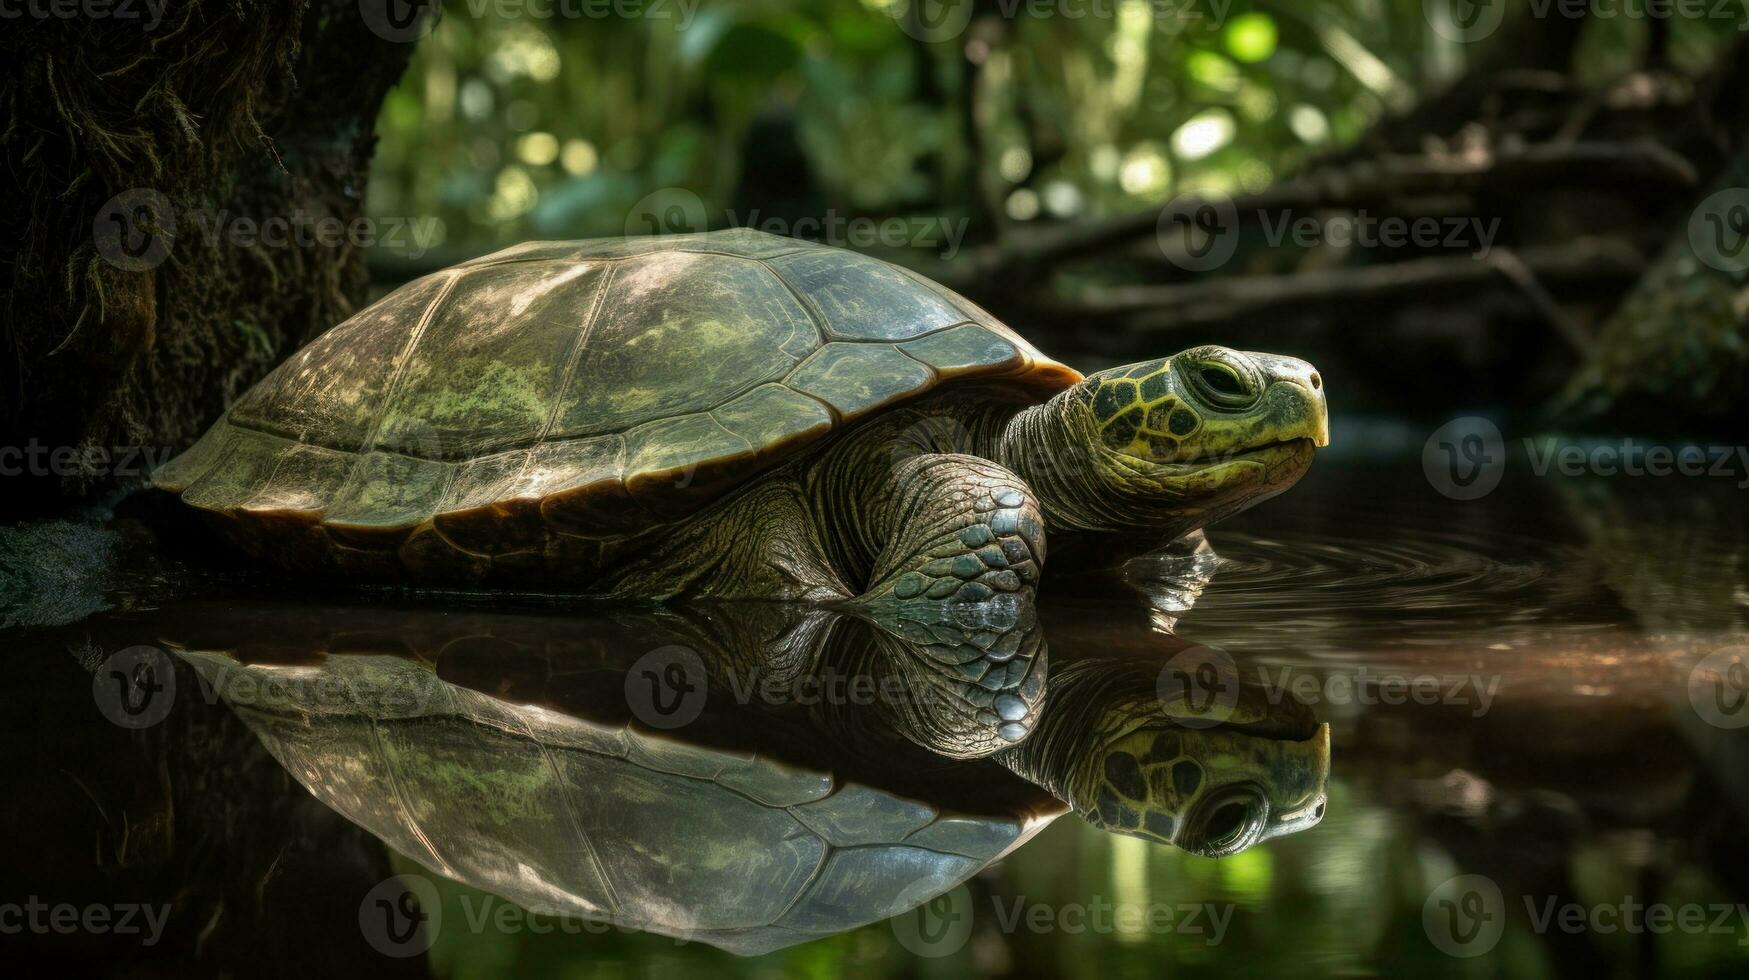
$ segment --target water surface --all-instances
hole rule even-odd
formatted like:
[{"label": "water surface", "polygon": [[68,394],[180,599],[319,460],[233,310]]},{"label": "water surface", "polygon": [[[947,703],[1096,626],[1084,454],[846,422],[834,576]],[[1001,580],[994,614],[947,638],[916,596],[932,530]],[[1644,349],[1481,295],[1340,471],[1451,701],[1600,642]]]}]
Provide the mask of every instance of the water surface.
[{"label": "water surface", "polygon": [[[1610,975],[1733,973],[1749,967],[1749,866],[1741,857],[1749,800],[1743,643],[1749,642],[1748,520],[1735,484],[1703,479],[1559,479],[1512,467],[1494,494],[1465,503],[1438,494],[1413,456],[1326,455],[1297,489],[1208,533],[1212,551],[1142,559],[1125,570],[1129,588],[1061,589],[1017,623],[911,624],[896,638],[803,611],[625,610],[552,603],[300,595],[257,585],[212,587],[201,574],[125,567],[103,574],[108,591],[51,603],[64,622],[8,631],[15,676],[4,697],[14,785],[1,901],[168,906],[157,942],[113,931],[17,936],[74,960],[137,957],[154,971],[368,971],[450,976],[643,974],[1108,975],[1303,973]],[[982,756],[1024,734],[1092,738],[1100,718],[1054,707],[1051,679],[1093,669],[1139,689],[1184,663],[1213,663],[1265,699],[1247,739],[1301,738],[1329,723],[1328,783],[1286,830],[1219,859],[1113,832],[1068,809],[1051,787]],[[639,716],[632,681],[673,667],[676,647],[774,686],[776,697],[720,698],[666,733]],[[163,717],[136,727],[100,694],[112,656],[137,647],[171,665],[176,691]],[[803,682],[838,672],[939,693],[930,704],[860,699]],[[384,955],[405,892],[433,913],[409,956]],[[785,889],[838,861],[842,894],[799,899]],[[1209,750],[1173,745],[1214,783],[1228,763]]]}]

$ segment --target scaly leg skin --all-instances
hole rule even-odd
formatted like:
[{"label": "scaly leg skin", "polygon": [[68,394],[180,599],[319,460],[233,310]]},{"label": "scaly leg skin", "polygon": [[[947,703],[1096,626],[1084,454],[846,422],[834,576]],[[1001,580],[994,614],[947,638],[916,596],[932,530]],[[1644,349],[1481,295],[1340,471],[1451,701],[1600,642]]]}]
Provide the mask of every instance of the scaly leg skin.
[{"label": "scaly leg skin", "polygon": [[872,508],[875,528],[886,541],[874,564],[867,591],[855,601],[864,605],[890,601],[934,600],[956,603],[984,602],[1000,594],[1031,593],[1037,584],[1045,556],[1044,523],[1031,490],[1019,477],[1001,465],[980,457],[946,453],[918,455],[895,464],[889,492]]}]

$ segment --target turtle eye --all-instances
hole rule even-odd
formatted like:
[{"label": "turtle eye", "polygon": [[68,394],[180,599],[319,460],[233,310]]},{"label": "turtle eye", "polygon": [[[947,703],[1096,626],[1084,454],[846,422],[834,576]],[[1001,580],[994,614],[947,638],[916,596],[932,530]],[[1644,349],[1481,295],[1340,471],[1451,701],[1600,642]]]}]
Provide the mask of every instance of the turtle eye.
[{"label": "turtle eye", "polygon": [[1220,856],[1242,850],[1257,838],[1267,818],[1267,807],[1260,793],[1254,787],[1240,786],[1217,792],[1214,798],[1199,801],[1190,818],[1190,834],[1186,842],[1194,852],[1207,856]]},{"label": "turtle eye", "polygon": [[1223,804],[1212,812],[1204,829],[1206,840],[1206,846],[1212,850],[1224,850],[1233,846],[1241,839],[1250,820],[1250,812],[1243,802],[1234,801]]},{"label": "turtle eye", "polygon": [[1247,408],[1256,402],[1258,393],[1239,369],[1223,360],[1210,357],[1198,359],[1191,364],[1188,373],[1196,391],[1215,407],[1234,409]]}]

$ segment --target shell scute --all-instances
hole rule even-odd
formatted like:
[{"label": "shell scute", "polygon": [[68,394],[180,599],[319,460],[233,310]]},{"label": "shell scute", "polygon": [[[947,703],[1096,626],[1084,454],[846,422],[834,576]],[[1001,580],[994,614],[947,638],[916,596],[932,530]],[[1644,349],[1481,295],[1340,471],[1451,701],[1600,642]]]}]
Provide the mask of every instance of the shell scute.
[{"label": "shell scute", "polygon": [[928,366],[889,345],[836,342],[826,345],[787,378],[787,385],[830,404],[847,420],[853,420],[906,397],[930,384],[933,373]]},{"label": "shell scute", "polygon": [[870,257],[834,250],[802,252],[771,260],[768,264],[816,307],[831,339],[901,341],[969,320],[967,314],[934,290],[920,287],[919,283],[897,267]]},{"label": "shell scute", "polygon": [[608,287],[600,311],[563,398],[552,439],[625,430],[644,423],[712,409],[731,394],[782,378],[801,358],[785,346],[811,352],[817,341],[812,319],[791,293],[758,262],[708,254],[677,252],[653,254],[621,269]]}]

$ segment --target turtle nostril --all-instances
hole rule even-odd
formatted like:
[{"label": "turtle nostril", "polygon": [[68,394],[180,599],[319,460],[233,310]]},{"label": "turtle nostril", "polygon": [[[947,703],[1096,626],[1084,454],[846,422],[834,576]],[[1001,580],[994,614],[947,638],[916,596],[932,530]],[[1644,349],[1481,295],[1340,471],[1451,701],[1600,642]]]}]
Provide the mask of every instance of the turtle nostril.
[{"label": "turtle nostril", "polygon": [[1313,372],[1310,377],[1310,383],[1312,388],[1316,390],[1321,388],[1321,378],[1319,374],[1315,372]]}]

